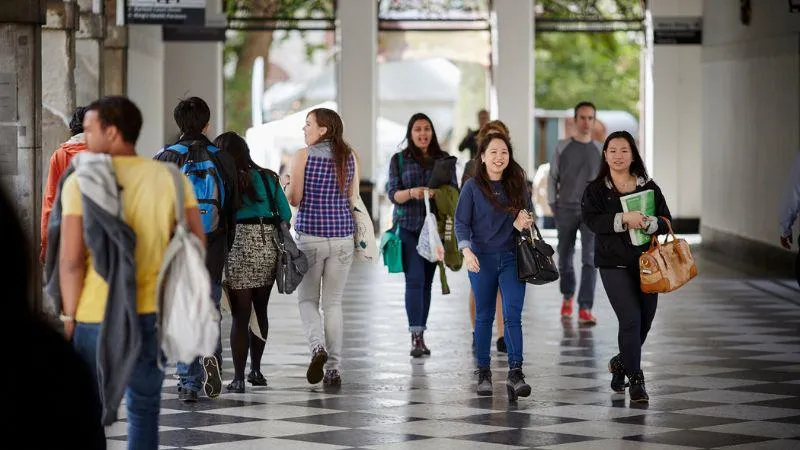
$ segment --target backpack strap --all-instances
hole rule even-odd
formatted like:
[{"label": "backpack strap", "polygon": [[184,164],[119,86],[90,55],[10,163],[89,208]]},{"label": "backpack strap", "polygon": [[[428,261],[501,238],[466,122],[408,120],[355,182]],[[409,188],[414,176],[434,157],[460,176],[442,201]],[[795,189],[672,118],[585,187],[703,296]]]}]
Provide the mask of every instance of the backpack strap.
[{"label": "backpack strap", "polygon": [[176,209],[175,214],[177,225],[185,225],[186,220],[185,215],[185,211],[184,200],[185,196],[184,185],[180,171],[172,165],[165,165],[167,168],[173,180],[175,186],[176,198],[175,205]]}]

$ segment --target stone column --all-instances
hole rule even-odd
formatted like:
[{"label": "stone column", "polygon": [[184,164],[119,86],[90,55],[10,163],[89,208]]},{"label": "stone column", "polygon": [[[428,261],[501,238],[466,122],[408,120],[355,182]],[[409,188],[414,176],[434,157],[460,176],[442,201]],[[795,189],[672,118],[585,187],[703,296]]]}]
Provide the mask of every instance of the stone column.
[{"label": "stone column", "polygon": [[533,140],[534,98],[534,39],[534,2],[529,0],[503,0],[493,2],[492,19],[492,62],[494,101],[497,107],[492,109],[493,118],[502,120],[509,128],[514,151],[514,158],[526,171],[528,179],[532,181],[535,171],[534,144]]},{"label": "stone column", "polygon": [[70,137],[68,124],[75,107],[75,81],[74,77],[75,59],[75,41],[74,34],[77,27],[77,4],[71,1],[47,0],[46,24],[42,29],[42,121],[42,166],[46,169],[50,157],[59,145]]},{"label": "stone column", "polygon": [[[31,0],[24,2],[0,2],[0,184],[17,205],[17,210],[32,250],[32,255],[38,255],[42,173],[40,161],[42,147],[41,141],[42,87],[42,53],[41,26],[45,21],[45,0]],[[41,279],[36,257],[32,257],[30,271],[32,275],[31,296],[34,308],[41,309],[42,303]]]},{"label": "stone column", "polygon": [[117,0],[105,0],[103,12],[105,32],[102,48],[102,66],[100,70],[101,90],[101,96],[110,95],[127,95],[127,67],[128,31],[126,26],[117,26]]},{"label": "stone column", "polygon": [[375,218],[377,213],[377,208],[373,208],[374,167],[376,159],[375,154],[377,150],[377,31],[377,2],[358,0],[340,0],[337,5],[337,34],[340,51],[338,63],[338,108],[345,126],[345,137],[358,153],[360,159],[361,193],[366,206]]},{"label": "stone column", "polygon": [[102,12],[102,2],[98,0],[78,0],[79,10],[79,26],[76,34],[75,51],[75,70],[74,74],[76,89],[76,104],[84,106],[97,99],[101,96],[103,69],[103,40],[105,36],[105,21]]}]

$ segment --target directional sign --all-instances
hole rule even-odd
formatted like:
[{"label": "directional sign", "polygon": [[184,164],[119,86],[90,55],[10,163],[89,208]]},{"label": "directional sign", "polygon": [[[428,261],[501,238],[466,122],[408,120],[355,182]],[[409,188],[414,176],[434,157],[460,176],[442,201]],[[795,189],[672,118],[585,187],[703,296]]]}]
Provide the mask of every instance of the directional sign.
[{"label": "directional sign", "polygon": [[205,24],[205,18],[206,0],[125,0],[125,22],[128,24],[159,24],[182,25],[192,25],[201,26]]}]

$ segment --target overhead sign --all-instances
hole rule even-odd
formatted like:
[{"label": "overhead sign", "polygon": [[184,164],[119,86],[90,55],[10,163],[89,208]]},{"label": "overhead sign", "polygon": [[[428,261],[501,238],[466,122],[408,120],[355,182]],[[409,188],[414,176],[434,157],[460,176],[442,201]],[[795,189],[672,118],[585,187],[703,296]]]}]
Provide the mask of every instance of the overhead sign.
[{"label": "overhead sign", "polygon": [[190,25],[201,26],[205,25],[205,18],[206,0],[125,0],[125,24],[156,24],[179,25]]},{"label": "overhead sign", "polygon": [[653,19],[654,44],[673,45],[697,45],[702,44],[702,17],[657,17]]}]

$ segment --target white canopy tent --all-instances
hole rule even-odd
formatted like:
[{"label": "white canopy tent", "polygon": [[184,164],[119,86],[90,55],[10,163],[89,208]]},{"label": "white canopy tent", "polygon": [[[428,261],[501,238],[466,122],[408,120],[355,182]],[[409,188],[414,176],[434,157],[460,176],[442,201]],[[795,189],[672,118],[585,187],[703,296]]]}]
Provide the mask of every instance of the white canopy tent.
[{"label": "white canopy tent", "polygon": [[[254,162],[277,172],[280,167],[282,155],[292,155],[305,146],[302,129],[305,124],[306,117],[311,110],[318,108],[326,108],[337,111],[338,104],[333,101],[327,101],[286,116],[282,119],[270,122],[248,129],[245,135]],[[388,161],[392,154],[399,150],[399,146],[405,137],[406,127],[402,125],[379,116],[377,123],[378,149],[354,149],[360,153],[370,151],[374,152],[376,167],[383,167]],[[347,136],[347,129],[361,124],[345,124],[345,140]]]}]

